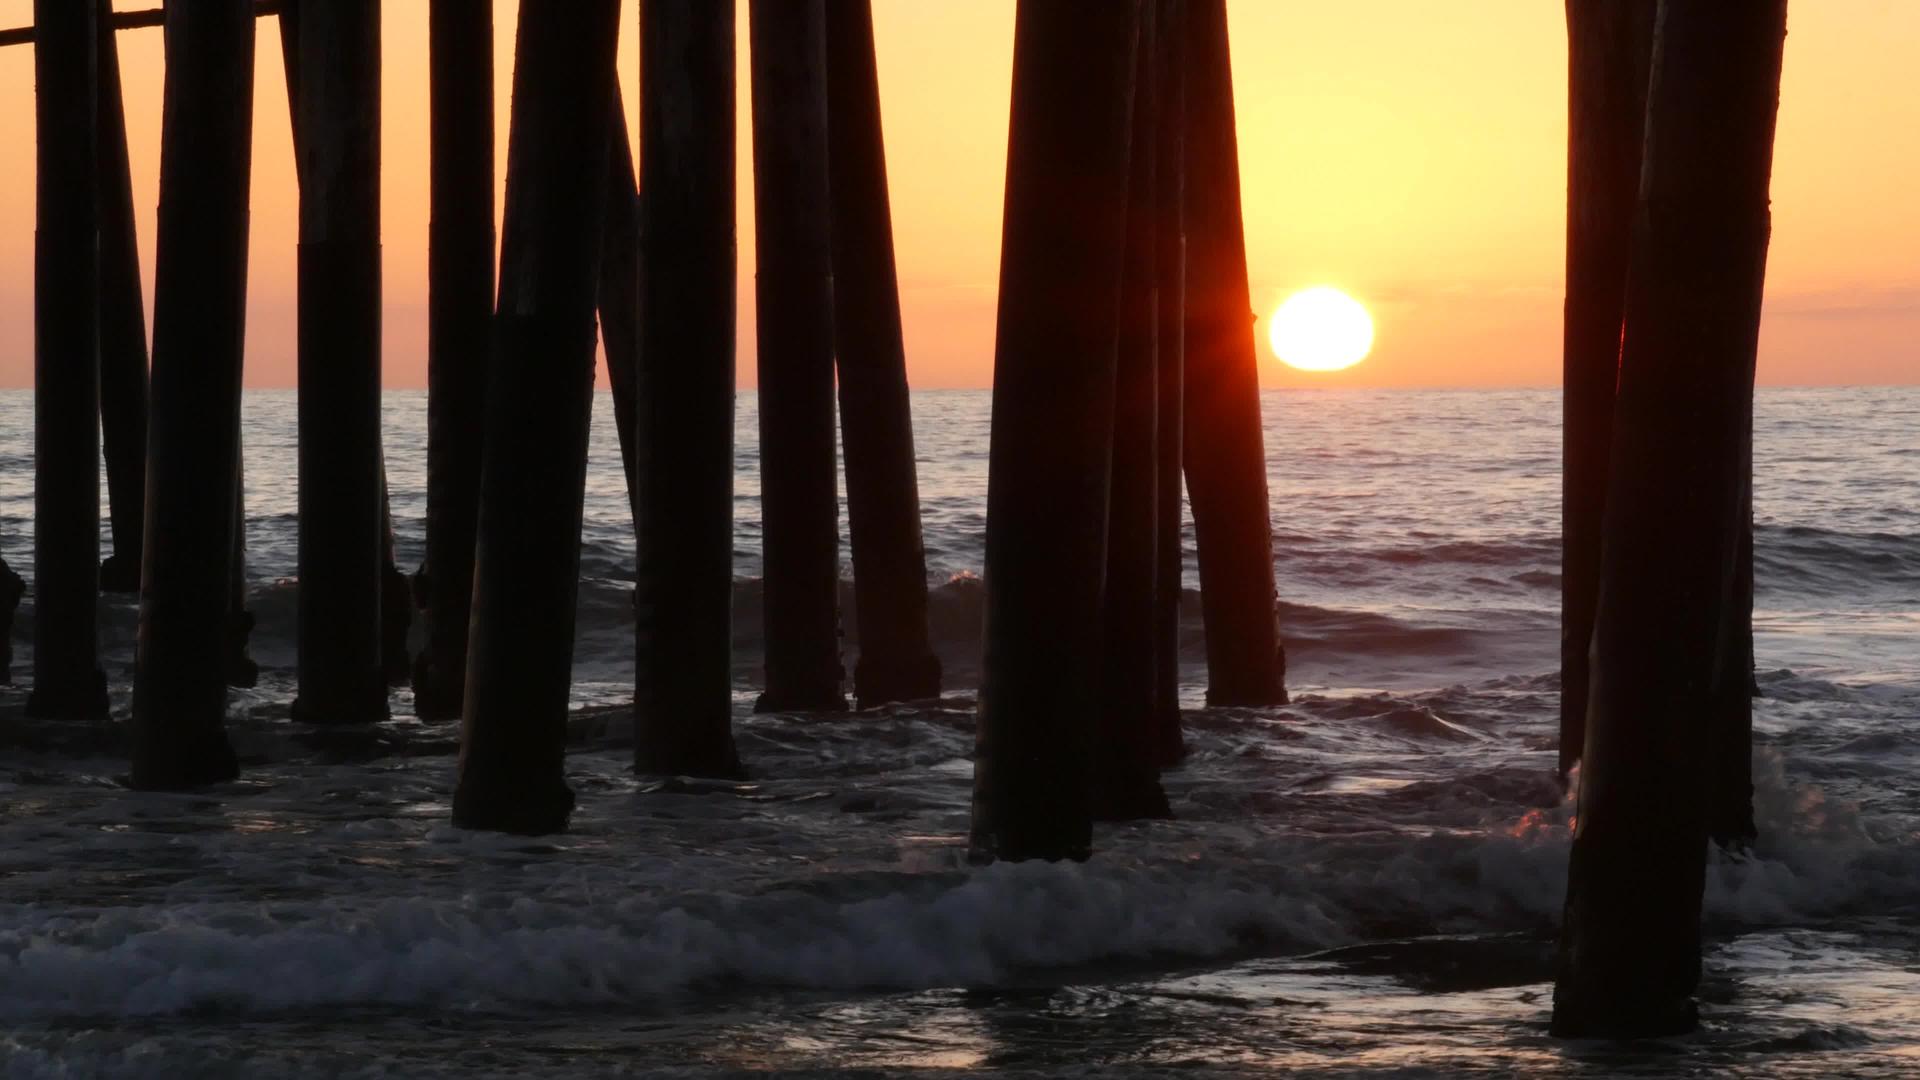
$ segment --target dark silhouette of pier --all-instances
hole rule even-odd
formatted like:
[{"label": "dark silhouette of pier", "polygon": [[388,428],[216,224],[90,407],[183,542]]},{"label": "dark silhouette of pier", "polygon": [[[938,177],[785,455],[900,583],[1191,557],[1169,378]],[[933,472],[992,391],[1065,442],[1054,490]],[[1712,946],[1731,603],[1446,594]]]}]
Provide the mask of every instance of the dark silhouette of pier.
[{"label": "dark silhouette of pier", "polygon": [[[249,684],[240,431],[256,19],[280,19],[300,182],[298,720],[346,727],[388,720],[391,682],[410,678],[419,719],[462,722],[454,823],[538,835],[568,827],[567,722],[596,331],[606,346],[636,543],[634,761],[640,773],[728,778],[752,769],[734,746],[731,615],[736,233],[734,5],[714,0],[524,2],[514,52],[505,206],[496,259],[491,3],[430,0],[431,164],[426,557],[410,583],[395,565],[381,429],[380,0],[201,0],[117,15],[107,0],[36,0],[33,27],[0,30],[0,44],[33,47],[37,82],[33,715],[75,725],[109,720],[95,609],[102,589],[140,594],[130,730],[132,786],[172,792],[233,780],[241,768],[224,728],[228,686]],[[1178,635],[1183,488],[1196,526],[1210,705],[1264,707],[1287,701],[1224,0],[1020,1],[1017,12],[993,399],[972,849],[975,859],[1087,859],[1095,822],[1169,816],[1159,773],[1181,760]],[[1707,848],[1751,843],[1752,402],[1786,0],[1570,0],[1561,767],[1580,787],[1553,1018],[1561,1035],[1639,1036],[1692,1029]],[[765,574],[763,711],[800,714],[936,698],[948,681],[929,643],[924,553],[870,0],[752,0],[749,10]],[[116,33],[163,26],[166,61],[151,349],[142,305]],[[844,456],[859,649],[849,680],[841,636],[836,449]],[[619,28],[639,11],[641,141],[636,165],[613,58]],[[24,583],[0,560],[0,629],[9,629]],[[113,546],[102,559],[98,481],[103,437]],[[425,618],[425,648],[403,655],[415,606]]]}]

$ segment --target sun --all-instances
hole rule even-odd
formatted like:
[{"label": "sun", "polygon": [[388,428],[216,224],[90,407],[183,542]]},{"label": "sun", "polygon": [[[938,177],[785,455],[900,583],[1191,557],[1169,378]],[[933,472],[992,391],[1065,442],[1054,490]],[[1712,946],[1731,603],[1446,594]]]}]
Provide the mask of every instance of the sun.
[{"label": "sun", "polygon": [[1269,319],[1269,340],[1276,357],[1291,367],[1305,371],[1326,372],[1342,370],[1357,364],[1368,355],[1374,341],[1373,321],[1364,307],[1349,295],[1331,286],[1316,286],[1293,293]]}]

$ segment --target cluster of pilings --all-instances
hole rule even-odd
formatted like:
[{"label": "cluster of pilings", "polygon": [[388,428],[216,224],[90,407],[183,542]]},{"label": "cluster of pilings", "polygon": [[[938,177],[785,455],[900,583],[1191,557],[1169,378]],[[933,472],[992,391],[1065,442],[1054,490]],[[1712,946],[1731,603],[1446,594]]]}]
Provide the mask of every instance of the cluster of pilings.
[{"label": "cluster of pilings", "polygon": [[1570,148],[1565,341],[1565,449],[1562,769],[1579,765],[1579,797],[1554,1008],[1554,1030],[1562,1035],[1655,1035],[1692,1029],[1701,961],[1700,917],[1709,842],[1736,848],[1754,839],[1751,778],[1752,614],[1752,415],[1756,352],[1770,223],[1769,186],[1786,19],[1785,0],[1723,5],[1691,0],[1570,0]]}]

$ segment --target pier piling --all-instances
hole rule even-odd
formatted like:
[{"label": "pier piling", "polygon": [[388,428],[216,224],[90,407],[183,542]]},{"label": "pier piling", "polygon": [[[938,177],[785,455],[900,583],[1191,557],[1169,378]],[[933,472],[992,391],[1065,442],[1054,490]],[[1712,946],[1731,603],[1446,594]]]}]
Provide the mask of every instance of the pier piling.
[{"label": "pier piling", "polygon": [[255,27],[250,0],[218,0],[176,5],[164,31],[166,56],[156,268],[146,545],[132,714],[132,785],[145,790],[182,790],[235,778],[239,766],[225,730],[226,691],[232,676],[233,616],[245,613],[234,590],[240,556],[240,407],[246,299]]},{"label": "pier piling", "polygon": [[427,638],[412,672],[416,714],[423,720],[451,720],[462,714],[467,652],[495,275],[493,22],[491,0],[431,0],[429,9],[430,187],[428,274],[428,481],[423,596]]},{"label": "pier piling", "polygon": [[595,309],[606,189],[607,116],[612,104],[619,0],[580,0],[562,5],[529,0],[521,4],[516,44],[500,281],[483,450],[468,678],[453,819],[461,827],[538,835],[564,830],[575,798],[564,777],[566,726],[571,681],[588,434],[594,378]]},{"label": "pier piling", "polygon": [[838,623],[838,506],[835,416],[833,303],[828,161],[825,20],[822,0],[749,0],[756,259],[761,497],[763,530],[765,690],[755,706],[760,711],[844,709]]},{"label": "pier piling", "polygon": [[34,51],[37,119],[34,344],[34,685],[25,707],[29,715],[66,719],[103,719],[107,712],[106,680],[98,656],[100,406],[98,217],[97,213],[96,102],[97,6],[92,0],[34,0]]},{"label": "pier piling", "polygon": [[1158,764],[1165,769],[1186,756],[1179,711],[1180,660],[1180,614],[1184,568],[1182,544],[1184,486],[1182,476],[1184,348],[1186,296],[1185,177],[1185,39],[1189,16],[1185,0],[1157,0],[1155,52],[1159,121],[1153,146],[1156,157],[1156,468],[1157,476],[1155,517],[1156,565],[1153,622],[1153,707]]},{"label": "pier piling", "polygon": [[972,841],[975,858],[1085,858],[1092,847],[1088,752],[1098,711],[1115,363],[1126,234],[1130,116],[1140,4],[1135,2],[1083,6],[1021,0],[1017,9],[990,445],[985,575],[986,629],[976,740]]},{"label": "pier piling", "polygon": [[1569,109],[1566,286],[1563,333],[1562,596],[1560,735],[1559,770],[1564,779],[1583,751],[1594,612],[1597,597],[1616,387],[1619,377],[1625,300],[1639,185],[1656,0],[1569,0],[1566,6],[1569,48]]},{"label": "pier piling", "polygon": [[296,66],[289,69],[300,179],[298,356],[299,491],[298,592],[298,695],[292,713],[302,721],[333,724],[378,721],[389,715],[383,662],[383,488],[380,442],[381,307],[380,188],[380,0],[332,0],[298,6]]},{"label": "pier piling", "polygon": [[834,336],[859,655],[853,675],[858,707],[939,696],[942,668],[928,640],[928,591],[883,134],[871,0],[825,0]]},{"label": "pier piling", "polygon": [[1625,333],[1610,466],[1586,734],[1552,1026],[1563,1036],[1651,1036],[1693,1029],[1701,958],[1700,919],[1717,751],[1710,701],[1729,666],[1748,671],[1746,651],[1725,640],[1747,498],[1744,462],[1769,231],[1769,184],[1785,25],[1785,0],[1726,6],[1664,0],[1656,24],[1643,169],[1625,311]]},{"label": "pier piling", "polygon": [[138,591],[143,548],[148,395],[148,350],[131,174],[116,35],[111,25],[111,0],[99,0],[97,21],[97,136],[100,302],[99,316],[100,406],[113,552],[99,567],[102,591],[126,593]]},{"label": "pier piling", "polygon": [[1195,529],[1209,677],[1207,703],[1224,706],[1255,706],[1285,703],[1285,654],[1278,634],[1270,504],[1241,201],[1237,139],[1225,0],[1195,0],[1188,4],[1186,134],[1187,323],[1184,362],[1184,473]]},{"label": "pier piling", "polygon": [[639,195],[623,96],[616,80],[609,116],[606,204],[598,299],[600,337],[606,356],[609,386],[614,405],[616,428],[629,503],[637,533],[639,498],[636,483],[636,425],[639,413],[637,391],[640,342],[639,319]]},{"label": "pier piling", "polygon": [[636,771],[654,774],[732,777],[742,772],[731,731],[731,687],[736,258],[735,7],[698,0],[647,0],[641,6],[641,243],[635,475],[638,492],[636,594]]}]

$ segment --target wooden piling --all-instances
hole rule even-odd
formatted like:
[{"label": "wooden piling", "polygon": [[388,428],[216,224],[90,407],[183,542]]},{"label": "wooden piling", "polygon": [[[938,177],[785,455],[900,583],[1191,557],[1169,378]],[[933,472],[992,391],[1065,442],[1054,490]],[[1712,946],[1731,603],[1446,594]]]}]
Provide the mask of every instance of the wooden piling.
[{"label": "wooden piling", "polygon": [[468,679],[453,820],[458,826],[534,835],[564,830],[575,798],[563,775],[572,662],[588,433],[594,377],[594,313],[605,202],[607,134],[620,6],[618,0],[581,0],[561,5],[541,1],[521,4],[516,44],[501,269],[483,451]]},{"label": "wooden piling", "polygon": [[25,580],[0,556],[0,685],[14,686],[12,667],[13,657],[12,630],[18,606],[26,591]]},{"label": "wooden piling", "polygon": [[34,0],[37,127],[35,269],[34,687],[25,707],[30,715],[72,719],[103,719],[108,709],[105,680],[98,656],[100,370],[98,352],[98,172],[95,142],[97,9],[93,2]]},{"label": "wooden piling", "polygon": [[116,34],[111,25],[111,0],[97,0],[97,102],[100,308],[99,313],[100,405],[113,551],[100,567],[100,588],[110,592],[134,592],[139,589],[144,514],[148,393],[148,351],[132,187]]},{"label": "wooden piling", "polygon": [[1720,644],[1721,658],[1711,694],[1708,754],[1713,783],[1707,815],[1709,837],[1720,847],[1731,850],[1745,850],[1759,837],[1753,803],[1752,746],[1753,699],[1757,694],[1752,617],[1754,604],[1751,389],[1749,382],[1748,426],[1736,466],[1744,473],[1742,504],[1738,513],[1740,536],[1728,601],[1723,610]]},{"label": "wooden piling", "polygon": [[380,0],[331,0],[299,6],[294,97],[300,182],[298,415],[299,419],[298,666],[299,696],[292,707],[295,718],[316,724],[380,721],[389,714],[382,660],[383,487],[380,448],[381,291],[380,204]]},{"label": "wooden piling", "polygon": [[696,0],[648,0],[641,4],[641,317],[637,397],[636,771],[726,778],[742,772],[731,731],[731,679],[736,256],[735,123],[735,14],[733,5]]},{"label": "wooden piling", "polygon": [[467,671],[467,650],[495,274],[493,25],[491,0],[432,0],[429,8],[430,160],[430,210],[428,268],[428,480],[424,579],[421,583],[427,638],[413,668],[415,713],[424,720],[449,720],[461,715]]},{"label": "wooden piling", "polygon": [[756,279],[766,687],[755,708],[762,711],[844,709],[838,635],[838,505],[834,410],[832,259],[829,213],[824,13],[822,0],[749,0],[756,243]]},{"label": "wooden piling", "polygon": [[259,667],[250,654],[250,637],[256,621],[248,606],[248,593],[246,567],[246,529],[243,448],[237,439],[234,496],[232,552],[230,563],[227,620],[226,683],[229,687],[252,688],[258,684]]},{"label": "wooden piling", "polygon": [[233,586],[237,558],[240,405],[246,298],[255,33],[251,0],[176,4],[164,30],[166,54],[156,268],[146,544],[132,715],[132,785],[145,790],[180,790],[235,778],[239,767],[224,726],[232,642]]},{"label": "wooden piling", "polygon": [[1176,764],[1186,756],[1179,711],[1180,659],[1180,615],[1184,570],[1182,546],[1184,488],[1182,474],[1184,348],[1186,295],[1185,178],[1185,39],[1189,15],[1185,0],[1158,0],[1155,53],[1160,119],[1155,138],[1157,223],[1156,250],[1157,345],[1156,350],[1156,560],[1152,698],[1157,734],[1157,763],[1164,768]]},{"label": "wooden piling", "polygon": [[640,342],[639,317],[639,196],[623,97],[617,80],[613,92],[613,106],[609,111],[606,204],[598,299],[600,335],[607,361],[609,386],[614,404],[616,427],[631,514],[637,526],[640,511],[636,475],[636,425],[639,413],[637,393]]},{"label": "wooden piling", "polygon": [[1619,374],[1625,298],[1639,185],[1656,0],[1568,0],[1569,112],[1565,310],[1563,332],[1563,439],[1561,684],[1559,770],[1564,779],[1579,759],[1583,750],[1594,612],[1597,597],[1613,415]]},{"label": "wooden piling", "polygon": [[1692,996],[1701,966],[1700,918],[1714,774],[1709,700],[1725,666],[1744,663],[1743,650],[1726,647],[1723,630],[1740,548],[1745,443],[1769,229],[1768,191],[1785,26],[1785,0],[1732,5],[1663,2],[1656,27],[1642,182],[1625,312],[1626,327],[1612,447],[1586,736],[1552,1028],[1564,1036],[1649,1036],[1689,1030],[1697,1024]]},{"label": "wooden piling", "polygon": [[942,667],[928,640],[928,587],[916,473],[870,0],[825,0],[834,334],[859,653],[853,675],[858,707],[939,696]]},{"label": "wooden piling", "polygon": [[985,562],[986,619],[983,680],[976,733],[972,842],[975,858],[1085,858],[1091,846],[1087,755],[1098,706],[1115,355],[1126,235],[1130,114],[1139,2],[1080,5],[1022,0],[1017,9],[994,381]]},{"label": "wooden piling", "polygon": [[1271,523],[1252,312],[1242,218],[1237,141],[1225,0],[1194,0],[1188,6],[1186,136],[1187,323],[1184,362],[1184,443],[1186,484],[1195,528],[1209,676],[1207,700],[1212,705],[1259,706],[1285,702],[1285,654],[1278,634]]},{"label": "wooden piling", "polygon": [[1100,716],[1092,750],[1093,814],[1096,820],[1120,821],[1171,816],[1158,776],[1161,733],[1155,709],[1159,555],[1158,347],[1158,129],[1160,121],[1156,79],[1156,0],[1141,6],[1141,28],[1135,55],[1124,261],[1118,320],[1104,587],[1101,620]]}]

